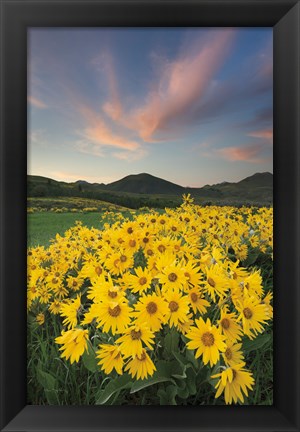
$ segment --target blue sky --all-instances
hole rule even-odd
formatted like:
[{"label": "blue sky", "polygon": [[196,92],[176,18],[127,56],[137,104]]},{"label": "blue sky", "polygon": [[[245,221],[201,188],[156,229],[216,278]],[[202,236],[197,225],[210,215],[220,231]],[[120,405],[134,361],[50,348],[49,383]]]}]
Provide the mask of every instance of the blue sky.
[{"label": "blue sky", "polygon": [[256,172],[273,171],[273,122],[272,105],[273,81],[272,28],[75,28],[31,28],[28,33],[28,173],[66,181],[83,180],[108,183],[128,175],[146,172],[184,186],[200,186],[227,181],[238,181]]}]

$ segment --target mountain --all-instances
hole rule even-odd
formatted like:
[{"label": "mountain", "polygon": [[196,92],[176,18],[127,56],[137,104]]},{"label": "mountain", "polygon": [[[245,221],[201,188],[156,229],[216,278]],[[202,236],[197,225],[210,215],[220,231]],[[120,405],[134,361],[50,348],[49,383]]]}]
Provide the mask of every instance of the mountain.
[{"label": "mountain", "polygon": [[63,182],[40,176],[27,176],[27,195],[30,197],[43,197],[74,196],[98,199],[133,208],[138,208],[139,206],[160,207],[176,205],[180,204],[183,193],[189,193],[195,198],[195,202],[202,204],[202,203],[237,205],[245,204],[266,205],[272,204],[273,200],[273,175],[268,172],[254,174],[236,183],[223,181],[222,183],[211,185],[206,185],[201,188],[194,188],[184,187],[146,173],[127,176],[117,181],[107,184],[90,183],[81,179],[72,183]]},{"label": "mountain", "polygon": [[121,192],[135,193],[142,194],[158,194],[179,195],[185,193],[185,188],[173,183],[146,173],[140,174],[127,176],[119,180],[106,185],[106,190]]},{"label": "mountain", "polygon": [[244,187],[250,187],[248,186],[255,187],[273,187],[273,176],[272,174],[268,172],[263,172],[265,173],[257,173],[238,182],[237,185]]}]

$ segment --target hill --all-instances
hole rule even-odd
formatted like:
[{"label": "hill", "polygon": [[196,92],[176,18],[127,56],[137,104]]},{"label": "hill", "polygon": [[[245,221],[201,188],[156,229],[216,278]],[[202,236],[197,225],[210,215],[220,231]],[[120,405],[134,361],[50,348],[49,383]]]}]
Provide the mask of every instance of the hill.
[{"label": "hill", "polygon": [[183,187],[165,180],[151,175],[146,173],[140,174],[127,176],[120,180],[106,185],[106,189],[108,190],[120,192],[125,192],[143,194],[161,194],[180,195],[185,192],[185,188]]},{"label": "hill", "polygon": [[134,208],[138,208],[144,206],[162,208],[167,206],[174,207],[181,203],[181,196],[185,193],[190,193],[195,199],[196,203],[202,204],[233,205],[271,205],[273,201],[273,174],[268,173],[257,173],[242,180],[236,183],[224,182],[213,185],[207,185],[201,188],[186,188],[163,179],[145,173],[127,176],[117,181],[107,184],[88,183],[82,179],[72,183],[62,182],[48,178],[39,176],[28,176],[27,181],[27,193],[28,197],[57,197],[61,196],[78,197],[83,197],[91,199],[97,199],[127,207]]}]

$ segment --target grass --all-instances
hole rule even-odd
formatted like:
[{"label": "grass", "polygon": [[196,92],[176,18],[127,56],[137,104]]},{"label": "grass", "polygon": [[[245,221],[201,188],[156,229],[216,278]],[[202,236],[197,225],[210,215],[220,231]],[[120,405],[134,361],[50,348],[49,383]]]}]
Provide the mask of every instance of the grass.
[{"label": "grass", "polygon": [[58,213],[44,212],[40,213],[28,214],[27,219],[27,243],[28,247],[44,246],[47,247],[50,245],[50,239],[54,238],[57,233],[61,235],[79,220],[86,226],[90,228],[93,227],[101,229],[102,225],[101,216],[99,213]]}]

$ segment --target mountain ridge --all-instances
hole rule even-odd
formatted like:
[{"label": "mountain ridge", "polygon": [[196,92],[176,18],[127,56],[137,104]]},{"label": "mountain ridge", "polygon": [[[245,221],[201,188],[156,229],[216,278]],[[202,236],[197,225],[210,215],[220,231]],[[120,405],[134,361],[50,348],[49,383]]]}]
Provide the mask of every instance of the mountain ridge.
[{"label": "mountain ridge", "polygon": [[106,184],[94,183],[90,183],[84,180],[78,180],[74,182],[69,182],[58,181],[46,177],[27,175],[27,184],[28,196],[83,196],[109,200],[112,196],[127,197],[144,197],[149,200],[153,197],[166,197],[170,200],[176,197],[180,197],[185,193],[189,193],[194,197],[201,201],[205,200],[215,202],[232,200],[238,202],[253,202],[272,203],[273,197],[273,174],[266,172],[261,173],[256,173],[241,180],[235,183],[226,181],[212,185],[206,185],[199,188],[185,187],[147,173],[133,174],[124,177],[119,180]]}]

